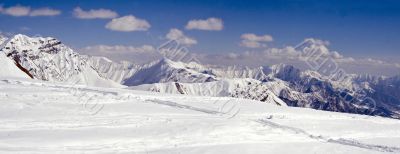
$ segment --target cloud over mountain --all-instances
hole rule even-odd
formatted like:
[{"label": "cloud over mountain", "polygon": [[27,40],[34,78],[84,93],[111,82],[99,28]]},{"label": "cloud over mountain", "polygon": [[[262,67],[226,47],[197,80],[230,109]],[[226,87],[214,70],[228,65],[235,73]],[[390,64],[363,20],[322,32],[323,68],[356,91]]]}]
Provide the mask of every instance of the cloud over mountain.
[{"label": "cloud over mountain", "polygon": [[246,47],[249,48],[259,48],[268,46],[265,44],[268,42],[272,42],[273,40],[272,36],[268,35],[264,35],[260,36],[257,35],[252,33],[244,33],[246,34],[242,34],[241,36],[242,42],[241,40],[240,46]]},{"label": "cloud over mountain", "polygon": [[96,45],[92,46],[89,46],[79,49],[78,52],[89,55],[96,56],[103,56],[111,59],[117,61],[129,61],[137,63],[144,63],[150,61],[155,60],[160,57],[160,55],[153,46],[149,45],[136,46],[124,45]]}]

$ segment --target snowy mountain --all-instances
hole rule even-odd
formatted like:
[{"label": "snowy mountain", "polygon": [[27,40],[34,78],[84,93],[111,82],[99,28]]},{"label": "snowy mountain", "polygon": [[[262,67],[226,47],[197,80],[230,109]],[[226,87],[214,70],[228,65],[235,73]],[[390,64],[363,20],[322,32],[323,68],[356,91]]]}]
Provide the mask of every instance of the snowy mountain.
[{"label": "snowy mountain", "polygon": [[208,68],[209,72],[216,81],[195,83],[190,83],[177,81],[156,83],[151,85],[142,85],[131,88],[166,93],[183,94],[205,96],[218,96],[244,98],[262,101],[269,97],[280,98],[276,100],[285,102],[287,106],[304,107],[322,110],[383,116],[388,117],[399,118],[400,104],[400,97],[392,97],[398,96],[397,91],[389,90],[373,90],[378,88],[384,89],[393,84],[392,82],[400,80],[395,80],[389,83],[381,80],[378,85],[372,84],[378,81],[360,82],[359,76],[355,75],[351,75],[344,81],[351,83],[349,84],[330,80],[317,72],[311,71],[302,71],[290,65],[280,64],[269,67],[249,68],[242,69],[240,68],[220,68],[216,69]]},{"label": "snowy mountain", "polygon": [[143,90],[156,92],[177,94],[181,94],[203,96],[228,97],[241,98],[255,100],[272,103],[282,106],[286,106],[286,104],[271,91],[277,87],[269,87],[270,85],[266,84],[262,84],[262,82],[257,80],[246,78],[248,79],[225,79],[217,81],[208,82],[200,83],[182,83],[174,82],[162,83],[148,84],[132,87],[131,89],[139,90]]},{"label": "snowy mountain", "polygon": [[129,86],[133,86],[143,84],[155,83],[164,82],[173,82],[194,83],[198,82],[200,83],[205,82],[216,81],[215,76],[211,75],[206,72],[201,72],[197,69],[199,69],[195,63],[186,64],[182,62],[175,62],[165,58],[160,60],[143,66],[131,77],[125,80],[123,84]]},{"label": "snowy mountain", "polygon": [[33,38],[20,34],[19,34],[5,41],[0,51],[5,54],[11,59],[15,61],[16,65],[20,66],[29,72],[29,75],[36,79],[47,81],[68,82],[66,83],[82,84],[96,86],[107,86],[122,87],[113,81],[100,77],[98,73],[89,65],[87,63],[87,58],[78,54],[55,38],[48,37],[44,38],[40,37],[33,37]]},{"label": "snowy mountain", "polygon": [[[40,80],[73,84],[80,84],[104,87],[118,87],[133,86],[132,89],[137,89],[168,93],[205,96],[232,97],[271,102],[275,104],[310,108],[322,110],[382,116],[396,118],[400,118],[400,110],[399,77],[378,77],[367,75],[351,75],[340,81],[335,81],[314,71],[307,70],[303,71],[293,66],[282,64],[252,68],[246,67],[238,67],[204,66],[193,62],[189,63],[177,62],[164,58],[144,65],[140,65],[129,62],[114,62],[105,57],[99,57],[80,55],[56,39],[49,37],[45,38],[39,37],[32,38],[20,34],[3,41],[0,51],[3,55],[5,66],[11,66],[7,69],[14,71],[4,71],[0,74],[6,77],[8,72],[19,72]],[[334,57],[326,46],[327,42],[311,39],[307,39],[295,48],[302,53],[313,52],[318,52]],[[16,67],[12,66],[11,62],[15,63]]]},{"label": "snowy mountain", "polygon": [[115,81],[115,82],[123,84],[125,80],[126,80],[134,75],[133,74],[137,72],[140,68],[140,65],[136,65],[136,64],[125,61],[121,62],[114,62],[105,57],[100,57],[93,56],[89,57],[88,62],[102,77]]}]

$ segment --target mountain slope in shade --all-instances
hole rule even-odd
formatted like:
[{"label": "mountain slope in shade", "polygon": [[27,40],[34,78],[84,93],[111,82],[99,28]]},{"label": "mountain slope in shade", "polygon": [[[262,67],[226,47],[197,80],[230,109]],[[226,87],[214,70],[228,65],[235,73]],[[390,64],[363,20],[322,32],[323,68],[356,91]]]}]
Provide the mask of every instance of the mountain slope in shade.
[{"label": "mountain slope in shade", "polygon": [[23,68],[25,69],[36,79],[47,81],[51,81],[73,83],[83,84],[93,86],[101,86],[105,87],[112,86],[122,87],[117,82],[100,77],[97,73],[91,66],[87,64],[87,57],[80,55],[67,46],[63,44],[57,39],[49,37],[44,38],[40,37],[34,37],[32,38],[24,35],[18,34],[4,42],[2,50],[1,51]]}]

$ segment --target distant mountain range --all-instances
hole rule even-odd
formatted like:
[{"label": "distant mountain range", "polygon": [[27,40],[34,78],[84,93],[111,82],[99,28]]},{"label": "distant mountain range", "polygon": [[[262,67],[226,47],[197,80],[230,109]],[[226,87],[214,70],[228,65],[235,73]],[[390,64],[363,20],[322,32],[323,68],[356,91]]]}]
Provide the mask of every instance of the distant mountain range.
[{"label": "distant mountain range", "polygon": [[[207,66],[192,62],[188,63],[173,61],[165,58],[143,65],[127,62],[114,62],[105,57],[100,57],[81,55],[74,51],[57,39],[49,37],[37,37],[33,38],[20,34],[8,38],[0,36],[0,61],[1,67],[0,78],[31,78],[39,80],[55,82],[63,82],[71,84],[82,84],[90,86],[127,88],[167,93],[224,97],[233,97],[257,100],[267,102],[273,102],[278,105],[310,108],[322,110],[400,118],[400,76],[389,77],[365,75],[350,75],[340,81],[335,81],[317,72],[308,70],[302,71],[291,65],[280,64],[271,66],[263,66],[255,68],[221,67]],[[295,50],[313,50],[328,54],[326,47],[317,42],[306,41]]]}]

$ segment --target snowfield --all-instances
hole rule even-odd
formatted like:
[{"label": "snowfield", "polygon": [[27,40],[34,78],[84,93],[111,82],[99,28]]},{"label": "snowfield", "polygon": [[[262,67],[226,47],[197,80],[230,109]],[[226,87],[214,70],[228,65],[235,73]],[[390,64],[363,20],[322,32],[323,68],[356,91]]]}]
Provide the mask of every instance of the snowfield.
[{"label": "snowfield", "polygon": [[83,86],[76,86],[25,79],[1,79],[0,84],[0,153],[7,153],[223,153],[361,153],[400,153],[400,121],[395,119],[332,112],[320,111],[311,109],[280,106],[270,103],[224,97],[207,97],[156,93],[117,88],[98,88]]}]

